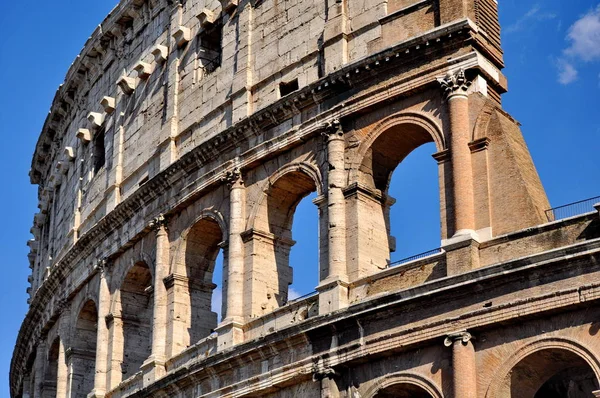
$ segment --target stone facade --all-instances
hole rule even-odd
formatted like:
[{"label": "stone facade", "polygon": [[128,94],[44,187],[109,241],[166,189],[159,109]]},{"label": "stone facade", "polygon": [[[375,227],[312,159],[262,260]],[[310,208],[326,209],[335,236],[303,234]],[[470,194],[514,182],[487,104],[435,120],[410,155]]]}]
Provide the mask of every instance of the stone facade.
[{"label": "stone facade", "polygon": [[[584,397],[599,389],[600,344],[597,340],[600,290],[600,218],[597,212],[549,223],[544,212],[550,206],[516,121],[502,110],[500,97],[506,90],[495,0],[123,0],[93,33],[57,93],[34,153],[30,177],[39,187],[39,209],[32,229],[30,306],[15,347],[10,373],[11,397],[350,397],[519,397],[532,398],[551,393]],[[395,201],[387,194],[391,173],[413,149],[433,141],[439,173],[442,250],[432,255],[390,268],[395,239],[390,234],[389,210]],[[295,209],[300,200],[314,191],[319,215],[319,284],[315,296],[289,301],[287,288],[294,278],[288,255],[295,244],[290,230]],[[222,322],[211,309],[215,257],[224,250]]]}]

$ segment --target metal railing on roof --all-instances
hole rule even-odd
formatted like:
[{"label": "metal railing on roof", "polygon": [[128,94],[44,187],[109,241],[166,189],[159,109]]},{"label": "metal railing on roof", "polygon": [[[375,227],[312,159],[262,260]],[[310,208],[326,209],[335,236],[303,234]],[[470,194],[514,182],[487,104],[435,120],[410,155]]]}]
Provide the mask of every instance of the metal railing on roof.
[{"label": "metal railing on roof", "polygon": [[442,248],[437,248],[425,252],[408,257],[394,262],[390,263],[388,267],[392,267],[407,263],[413,261],[423,258],[442,253],[443,252]]},{"label": "metal railing on roof", "polygon": [[600,195],[595,197],[591,198],[561,206],[546,210],[545,213],[547,218],[549,222],[555,221],[579,215],[589,212],[594,211],[594,205],[600,202]]}]

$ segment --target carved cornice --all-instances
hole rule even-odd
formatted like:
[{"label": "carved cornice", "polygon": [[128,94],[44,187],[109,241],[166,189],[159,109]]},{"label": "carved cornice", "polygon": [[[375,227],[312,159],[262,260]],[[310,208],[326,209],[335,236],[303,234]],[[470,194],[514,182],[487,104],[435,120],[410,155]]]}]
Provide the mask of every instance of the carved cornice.
[{"label": "carved cornice", "polygon": [[444,94],[446,98],[450,98],[457,95],[461,95],[466,96],[469,88],[472,83],[466,78],[465,73],[463,69],[460,69],[454,73],[449,73],[446,77],[437,79],[441,86]]}]

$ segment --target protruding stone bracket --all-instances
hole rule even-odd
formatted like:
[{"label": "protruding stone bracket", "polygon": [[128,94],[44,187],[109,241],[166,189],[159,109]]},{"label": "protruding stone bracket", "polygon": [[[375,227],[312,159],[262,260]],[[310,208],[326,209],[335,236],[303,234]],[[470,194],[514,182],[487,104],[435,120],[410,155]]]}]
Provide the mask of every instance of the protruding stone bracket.
[{"label": "protruding stone bracket", "polygon": [[163,64],[168,58],[168,48],[165,46],[161,45],[157,45],[151,52],[155,58],[155,62],[159,64]]},{"label": "protruding stone bracket", "polygon": [[66,163],[62,161],[59,161],[57,164],[57,171],[64,175],[66,175],[68,171],[69,167],[70,166]]},{"label": "protruding stone bracket", "polygon": [[211,10],[204,8],[197,16],[198,21],[199,19],[200,26],[204,29],[209,29],[215,23],[216,19],[216,15]]},{"label": "protruding stone bracket", "polygon": [[488,148],[491,141],[489,138],[485,137],[473,141],[468,144],[472,154],[473,153],[474,153],[482,151],[487,149]]},{"label": "protruding stone bracket", "polygon": [[222,8],[225,13],[232,13],[238,5],[239,1],[237,0],[220,0]]},{"label": "protruding stone bracket", "polygon": [[116,102],[115,98],[108,96],[104,96],[102,100],[101,101],[101,105],[107,114],[111,114],[115,110],[116,106]]},{"label": "protruding stone bracket", "polygon": [[67,160],[68,159],[70,161],[74,161],[75,159],[75,152],[73,148],[69,146],[68,146],[64,148],[64,154]]},{"label": "protruding stone bracket", "polygon": [[136,84],[136,83],[135,79],[130,77],[124,76],[122,76],[117,82],[117,84],[124,94],[129,95],[133,94],[135,90]]},{"label": "protruding stone bracket", "polygon": [[188,28],[184,26],[179,26],[177,30],[173,33],[173,38],[175,39],[177,47],[182,47],[188,43],[191,39],[191,30]]},{"label": "protruding stone bracket", "polygon": [[462,332],[457,332],[449,334],[445,339],[443,344],[447,347],[451,347],[454,343],[455,342],[459,341],[464,345],[465,345],[474,338],[469,332],[465,331],[460,331]]},{"label": "protruding stone bracket", "polygon": [[93,129],[98,129],[102,127],[104,123],[105,118],[103,114],[96,112],[90,112],[87,117],[87,118],[91,125]]},{"label": "protruding stone bracket", "polygon": [[85,144],[90,142],[92,137],[90,130],[85,128],[80,128],[77,133],[76,136],[81,142]]},{"label": "protruding stone bracket", "polygon": [[143,80],[145,80],[149,78],[152,73],[153,70],[152,65],[141,61],[136,64],[137,65],[133,68],[137,73],[139,78]]},{"label": "protruding stone bracket", "polygon": [[443,78],[439,78],[437,79],[441,86],[445,96],[449,99],[454,96],[459,95],[466,96],[469,88],[472,83],[471,81],[467,80],[464,70],[462,68],[457,71],[449,74]]}]

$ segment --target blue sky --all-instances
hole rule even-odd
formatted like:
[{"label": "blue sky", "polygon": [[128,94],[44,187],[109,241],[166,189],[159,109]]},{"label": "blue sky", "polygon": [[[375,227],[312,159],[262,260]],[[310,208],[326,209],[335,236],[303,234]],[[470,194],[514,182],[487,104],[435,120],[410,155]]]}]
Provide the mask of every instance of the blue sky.
[{"label": "blue sky", "polygon": [[[560,205],[600,194],[600,0],[500,0],[500,9],[509,93],[504,96],[504,108],[523,124],[523,132],[552,205]],[[37,204],[37,190],[29,184],[28,172],[34,147],[56,89],[62,82],[68,68],[95,27],[116,3],[116,1],[54,0],[50,2],[25,2],[3,1],[0,6],[0,76],[4,85],[0,101],[0,133],[4,143],[0,178],[4,193],[0,197],[4,223],[0,233],[2,277],[0,283],[0,303],[3,319],[0,329],[0,396],[8,396],[8,369],[17,332],[27,308],[25,291],[29,272],[26,243]],[[398,201],[392,212],[392,233],[398,238],[399,258],[439,246],[439,224],[436,167],[429,155],[435,150],[425,145],[410,155],[394,174],[392,194]],[[292,252],[292,264],[295,268],[295,282],[292,287],[300,294],[309,292],[316,284],[316,210],[308,200],[300,204],[294,227],[294,239],[299,242]]]}]

